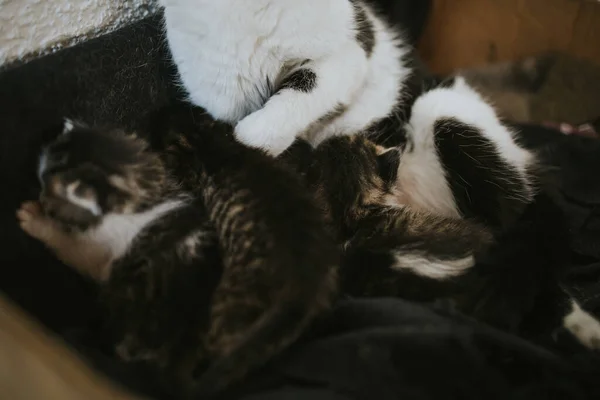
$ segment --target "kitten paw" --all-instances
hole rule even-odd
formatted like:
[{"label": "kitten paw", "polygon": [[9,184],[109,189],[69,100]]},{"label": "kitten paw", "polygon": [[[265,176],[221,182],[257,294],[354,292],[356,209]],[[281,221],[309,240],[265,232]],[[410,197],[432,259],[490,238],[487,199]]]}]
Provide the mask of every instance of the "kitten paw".
[{"label": "kitten paw", "polygon": [[42,210],[41,205],[37,202],[29,201],[22,204],[16,214],[20,224],[21,229],[30,236],[37,239],[41,239],[42,238],[45,227],[49,222]]},{"label": "kitten paw", "polygon": [[596,350],[600,350],[600,322],[592,315],[582,309],[575,303],[573,303],[573,308],[570,314],[569,314],[564,318],[563,325],[580,343],[589,349]]},{"label": "kitten paw", "polygon": [[269,121],[259,115],[259,112],[255,112],[240,121],[235,128],[235,136],[239,142],[247,146],[264,150],[273,157],[277,157],[291,146],[295,140],[295,136],[287,134],[284,129],[268,123]]},{"label": "kitten paw", "polygon": [[27,221],[33,219],[44,214],[39,203],[34,201],[27,201],[22,204],[20,208],[17,212],[17,216],[20,221]]}]

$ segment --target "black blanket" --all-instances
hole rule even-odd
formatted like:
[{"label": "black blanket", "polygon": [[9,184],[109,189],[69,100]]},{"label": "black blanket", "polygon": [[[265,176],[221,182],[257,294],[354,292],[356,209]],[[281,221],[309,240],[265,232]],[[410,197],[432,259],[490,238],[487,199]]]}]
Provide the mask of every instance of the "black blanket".
[{"label": "black blanket", "polygon": [[[306,336],[303,340],[229,396],[242,399],[487,399],[600,398],[600,361],[596,355],[578,351],[551,352],[515,336],[505,334],[463,317],[443,305],[419,305],[395,299],[347,300],[340,303],[331,318]],[[172,398],[151,372],[140,367],[122,365],[102,356],[102,345],[94,338],[77,332],[93,332],[99,321],[93,287],[52,258],[42,245],[27,237],[19,229],[14,214],[20,202],[37,197],[35,166],[44,127],[64,115],[98,124],[137,125],[146,111],[165,105],[180,94],[172,83],[173,69],[169,62],[155,17],[89,43],[33,62],[0,75],[0,181],[3,187],[0,202],[0,289],[89,357],[90,362],[116,380],[155,398]],[[600,164],[600,140],[564,136],[550,129],[523,125],[522,130],[527,145],[540,149],[549,162],[559,168],[559,203],[568,216],[572,246],[569,284],[584,300],[586,309],[600,311],[600,181],[596,177]]]}]

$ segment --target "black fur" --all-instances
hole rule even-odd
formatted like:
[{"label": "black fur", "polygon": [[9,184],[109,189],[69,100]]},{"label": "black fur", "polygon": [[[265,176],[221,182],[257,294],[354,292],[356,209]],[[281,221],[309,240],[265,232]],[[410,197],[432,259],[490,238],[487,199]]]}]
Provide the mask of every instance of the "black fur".
[{"label": "black fur", "polygon": [[[413,211],[409,207],[391,208],[384,203],[393,186],[398,165],[404,151],[411,151],[411,144],[407,142],[396,148],[382,148],[365,138],[338,137],[327,140],[313,151],[309,167],[304,166],[302,172],[329,214],[330,222],[338,233],[338,240],[345,244],[341,272],[341,285],[343,292],[356,296],[395,296],[418,301],[449,299],[460,309],[495,326],[521,334],[545,344],[553,344],[550,333],[561,325],[570,297],[561,287],[562,269],[567,262],[569,242],[562,214],[550,196],[547,187],[537,187],[542,192],[533,199],[524,196],[525,180],[503,160],[490,142],[475,128],[452,119],[442,119],[435,126],[435,143],[456,201],[465,220],[448,219]],[[397,255],[413,253],[435,261],[460,259],[471,254],[475,259],[475,265],[461,274],[443,279],[437,279],[420,276],[418,271],[403,270]],[[290,159],[308,157],[310,149],[298,142],[289,155]],[[539,186],[537,171],[527,171],[527,179]],[[537,264],[536,258],[543,257],[545,261]]]},{"label": "black fur", "polygon": [[317,84],[317,74],[309,68],[301,68],[291,73],[289,76],[284,78],[280,86],[275,94],[280,91],[287,89],[294,90],[306,93],[309,93],[313,91]]},{"label": "black fur", "polygon": [[[89,137],[89,142],[107,144],[75,156],[70,152],[83,146],[51,146],[48,151],[52,159],[55,151],[81,161],[74,166],[68,163],[43,175],[48,180],[62,179],[60,184],[83,179],[81,165],[87,170],[104,171],[94,180],[84,182],[95,191],[95,199],[101,202],[100,187],[113,195],[125,186],[128,198],[103,212],[96,224],[101,223],[103,214],[148,210],[151,206],[174,198],[193,199],[159,217],[138,234],[125,255],[112,263],[110,277],[102,287],[102,296],[118,346],[117,352],[124,360],[149,362],[195,393],[210,394],[229,387],[292,344],[313,321],[327,310],[336,293],[337,252],[311,196],[301,186],[296,177],[260,151],[244,147],[232,139],[230,127],[223,136],[194,123],[194,110],[185,106],[166,109],[148,134],[154,147],[162,149],[162,160],[146,148],[145,140],[125,136],[123,132],[80,128],[60,137],[59,142]],[[110,176],[121,176],[116,187]],[[145,203],[151,197],[155,203]]]},{"label": "black fur", "polygon": [[[229,314],[213,317],[213,327],[209,335],[209,346],[217,349],[217,358],[195,390],[206,393],[222,388],[230,380],[238,379],[240,373],[291,343],[314,318],[328,307],[336,288],[337,255],[320,213],[311,195],[301,188],[299,181],[285,168],[279,167],[262,152],[237,144],[230,135],[214,135],[210,132],[203,133],[189,127],[194,111],[184,108],[171,117],[171,132],[188,132],[183,141],[178,135],[170,139],[167,132],[166,152],[169,166],[178,176],[182,176],[195,187],[194,193],[201,193],[208,208],[211,222],[216,225],[226,272],[213,298],[213,309],[221,308],[230,310]],[[228,213],[242,203],[247,217],[243,230]],[[244,293],[238,289],[241,281],[253,287],[253,291]],[[257,318],[258,312],[263,312],[267,306],[269,310],[262,318]],[[250,301],[249,293],[256,297]],[[200,174],[198,181],[194,174]]]},{"label": "black fur", "polygon": [[[401,294],[402,281],[407,274],[401,273],[395,274],[390,269],[413,268],[413,265],[402,265],[403,261],[413,256],[419,259],[444,262],[471,257],[483,252],[492,240],[491,234],[482,226],[474,222],[442,217],[427,212],[413,210],[410,205],[398,204],[394,190],[402,148],[384,149],[362,136],[350,137],[336,137],[326,140],[314,150],[308,166],[302,166],[302,174],[320,202],[330,224],[338,239],[345,249],[342,274],[345,284],[351,285],[353,293],[368,292],[379,285],[377,270],[388,269],[390,277],[384,285],[393,280],[400,286],[394,294]],[[362,261],[371,258],[366,270],[375,272],[372,279],[357,277],[349,277],[356,264],[354,257],[362,257]],[[308,148],[295,144],[295,159],[291,154],[288,159],[296,162],[301,155],[307,156]],[[376,260],[383,261],[385,266],[376,267]]]},{"label": "black fur", "polygon": [[[515,168],[502,159],[500,154],[493,143],[474,127],[452,118],[437,120],[434,128],[435,142],[441,162],[448,176],[448,180],[456,203],[462,215],[468,218],[476,218],[488,226],[502,228],[508,227],[518,218],[528,201],[525,190],[525,181]],[[534,178],[530,175],[529,180]]]},{"label": "black fur", "polygon": [[337,233],[338,241],[343,242],[349,239],[357,228],[356,221],[372,201],[381,201],[383,196],[390,192],[393,181],[390,179],[393,167],[398,161],[385,155],[378,156],[378,150],[375,144],[361,136],[348,137],[342,136],[331,138],[322,143],[310,155],[305,174],[306,183],[315,193]]},{"label": "black fur", "polygon": [[[66,228],[73,227],[84,230],[100,222],[101,215],[94,215],[88,210],[78,207],[73,207],[71,203],[65,200],[63,190],[71,184],[76,184],[75,195],[95,202],[102,214],[118,211],[130,206],[132,212],[142,212],[157,204],[163,197],[171,194],[172,188],[165,184],[164,170],[156,155],[145,152],[145,143],[126,137],[123,132],[109,131],[101,135],[95,130],[79,124],[75,129],[62,134],[44,148],[42,153],[43,167],[40,171],[40,178],[42,185],[40,200],[49,216],[63,222]],[[115,176],[123,177],[123,186],[119,187],[110,182],[110,178]],[[135,180],[135,189],[126,186],[132,184],[131,180]],[[130,193],[136,189],[139,193]]]},{"label": "black fur", "polygon": [[365,10],[363,5],[360,0],[351,0],[355,13],[356,39],[369,58],[371,56],[375,43],[375,33],[373,24]]},{"label": "black fur", "polygon": [[497,243],[491,248],[486,256],[481,258],[472,275],[460,300],[463,309],[478,319],[502,328],[548,344],[552,342],[548,334],[559,327],[565,314],[565,303],[569,301],[569,296],[560,286],[564,271],[569,259],[569,240],[564,215],[547,193],[540,193],[531,204],[527,206],[517,222],[497,238]]}]

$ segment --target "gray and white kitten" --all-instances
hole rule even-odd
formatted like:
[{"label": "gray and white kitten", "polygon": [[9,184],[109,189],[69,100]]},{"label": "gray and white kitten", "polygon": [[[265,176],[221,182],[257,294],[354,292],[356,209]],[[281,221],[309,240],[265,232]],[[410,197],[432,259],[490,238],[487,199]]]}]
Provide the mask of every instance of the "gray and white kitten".
[{"label": "gray and white kitten", "polygon": [[[341,289],[355,296],[397,296],[415,300],[429,301],[441,298],[452,298],[461,310],[496,326],[519,332],[543,330],[532,321],[543,320],[545,329],[565,328],[587,348],[600,349],[600,323],[561,287],[561,275],[568,262],[568,230],[559,207],[553,202],[544,186],[545,172],[536,155],[520,145],[518,134],[503,124],[492,107],[462,78],[455,78],[419,95],[410,110],[410,117],[403,127],[405,141],[397,147],[385,147],[362,136],[329,138],[313,150],[306,144],[308,166],[303,165],[300,170],[322,205],[344,248],[341,276]],[[301,157],[293,158],[294,148],[287,161],[298,164]]]}]

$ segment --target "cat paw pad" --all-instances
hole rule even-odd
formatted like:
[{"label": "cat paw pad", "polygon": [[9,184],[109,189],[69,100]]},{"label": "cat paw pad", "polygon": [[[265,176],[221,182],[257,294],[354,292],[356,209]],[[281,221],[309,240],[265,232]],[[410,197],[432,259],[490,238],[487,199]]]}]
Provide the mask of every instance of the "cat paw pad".
[{"label": "cat paw pad", "polygon": [[36,202],[29,201],[22,204],[16,214],[20,224],[21,229],[29,235],[36,238],[39,236],[40,229],[46,219],[41,208],[40,204]]}]

